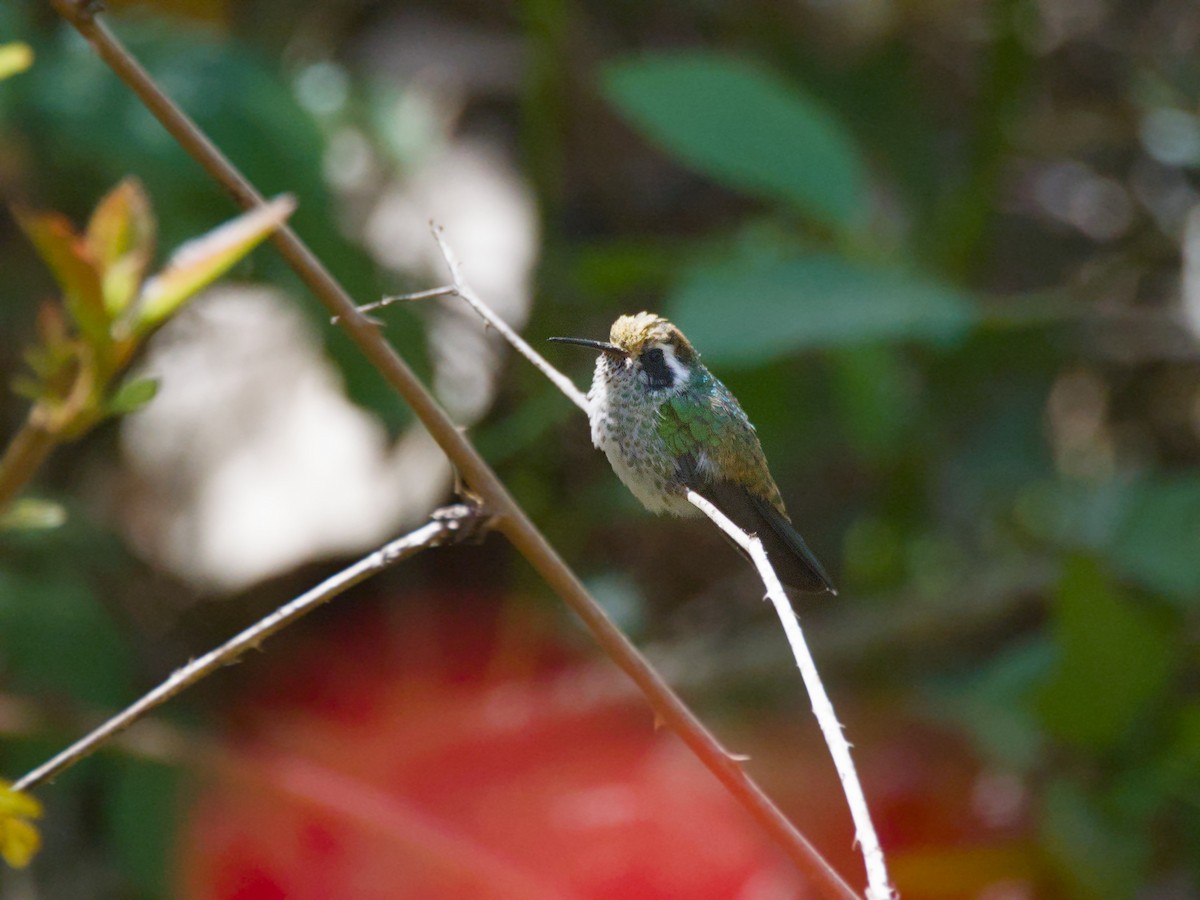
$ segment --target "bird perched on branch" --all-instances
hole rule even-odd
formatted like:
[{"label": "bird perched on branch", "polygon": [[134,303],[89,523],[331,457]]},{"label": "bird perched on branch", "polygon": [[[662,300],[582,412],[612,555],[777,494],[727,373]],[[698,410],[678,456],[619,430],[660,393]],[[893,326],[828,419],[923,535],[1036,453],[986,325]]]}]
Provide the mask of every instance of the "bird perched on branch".
[{"label": "bird perched on branch", "polygon": [[593,445],[604,451],[619,478],[649,511],[684,516],[699,514],[686,497],[689,488],[708,500],[744,531],[758,536],[783,585],[794,590],[837,593],[829,577],[790,520],[754,429],[735,397],[702,363],[698,353],[678,328],[660,316],[646,312],[619,317],[612,326],[608,342],[579,338],[550,339],[600,350],[588,399]]}]

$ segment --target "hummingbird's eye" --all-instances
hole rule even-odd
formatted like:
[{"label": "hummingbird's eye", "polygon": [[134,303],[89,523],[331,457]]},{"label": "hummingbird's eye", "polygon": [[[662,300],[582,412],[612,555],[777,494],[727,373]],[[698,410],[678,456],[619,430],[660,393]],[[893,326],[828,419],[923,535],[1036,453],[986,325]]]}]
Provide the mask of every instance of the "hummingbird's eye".
[{"label": "hummingbird's eye", "polygon": [[674,375],[665,358],[664,352],[661,347],[652,347],[644,352],[641,356],[642,368],[646,375],[649,387],[653,389],[670,388],[674,382]]}]

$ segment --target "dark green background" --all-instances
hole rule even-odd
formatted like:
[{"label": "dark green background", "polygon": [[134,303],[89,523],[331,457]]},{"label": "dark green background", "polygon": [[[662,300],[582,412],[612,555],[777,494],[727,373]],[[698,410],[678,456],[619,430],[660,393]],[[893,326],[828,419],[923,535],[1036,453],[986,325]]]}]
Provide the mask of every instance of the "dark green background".
[{"label": "dark green background", "polygon": [[[520,41],[523,67],[519,91],[471,101],[460,125],[501,136],[537,193],[543,241],[529,336],[603,336],[616,314],[654,308],[679,323],[754,420],[792,514],[842,590],[800,610],[836,702],[855,708],[850,728],[886,709],[938,727],[984,770],[1014,774],[1032,798],[1024,824],[1038,896],[1193,896],[1200,873],[1200,706],[1196,640],[1200,607],[1200,353],[1179,311],[1184,213],[1200,198],[1200,15],[1189,1],[1065,3],[873,4],[575,2],[532,0],[521,3],[431,3],[426,14]],[[700,642],[709,673],[687,696],[716,721],[792,719],[808,710],[766,608],[757,606],[754,579],[703,525],[645,516],[592,449],[575,411],[529,368],[513,363],[497,406],[471,434],[532,515],[641,642]],[[331,123],[314,121],[293,98],[289,78],[306,62],[327,57],[346,66],[353,101],[343,113],[386,149],[376,93],[347,51],[398,3],[195,2],[146,5],[115,24],[158,79],[189,86],[187,109],[265,194],[289,189],[303,198],[293,224],[353,294],[366,300],[401,288],[342,232],[320,166]],[[108,426],[52,458],[36,490],[67,505],[71,521],[57,532],[0,535],[0,691],[41,702],[108,709],[314,577],[310,571],[262,589],[235,614],[216,597],[195,598],[225,611],[185,618],[164,647],[134,626],[119,598],[188,590],[135,560],[81,497],[79,471],[96,458],[118,463]],[[81,217],[127,173],[141,177],[155,203],[164,248],[229,217],[230,205],[44,3],[10,0],[0,7],[0,40],[23,39],[38,53],[33,70],[0,84],[0,192]],[[45,793],[55,824],[45,858],[76,860],[33,870],[49,896],[67,896],[82,877],[102,896],[161,896],[171,777],[113,757],[81,767]],[[0,215],[0,372],[12,375],[50,281],[10,217]],[[333,335],[327,341],[354,398],[398,429],[407,416],[353,348]],[[457,562],[548,603],[545,589],[495,539]],[[321,315],[272,252],[260,251],[241,272],[294,289],[324,329]],[[2,738],[4,774],[14,776],[58,742]],[[425,371],[418,318],[388,312],[389,337]],[[452,584],[435,560],[419,560],[395,581]],[[172,713],[201,719],[220,709],[220,697],[201,692]],[[16,428],[25,406],[9,394],[0,398],[0,436]],[[1075,179],[1065,212],[1050,199],[1054,171]],[[591,361],[550,353],[581,383]],[[947,795],[924,801],[965,815],[967,798]],[[770,646],[769,658],[747,667],[738,648]],[[1092,427],[1078,428],[1081,405],[1099,397]],[[704,588],[732,578],[717,604]]]}]

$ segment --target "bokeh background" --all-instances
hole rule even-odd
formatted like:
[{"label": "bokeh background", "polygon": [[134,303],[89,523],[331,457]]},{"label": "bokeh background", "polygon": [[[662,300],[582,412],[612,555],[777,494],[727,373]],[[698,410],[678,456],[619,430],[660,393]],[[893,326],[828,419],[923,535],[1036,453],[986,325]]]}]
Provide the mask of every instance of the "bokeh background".
[{"label": "bokeh background", "polygon": [[[113,26],[165,87],[264,192],[296,194],[295,228],[361,302],[445,280],[427,221],[443,222],[475,288],[536,345],[550,335],[603,336],[617,314],[656,309],[680,325],[753,418],[793,517],[842,590],[798,608],[857,757],[897,885],[907,898],[1200,897],[1200,182],[1200,7],[1189,0],[594,2],[111,0]],[[0,897],[809,896],[758,831],[652,718],[523,561],[495,536],[480,546],[429,552],[346,597],[170,707],[158,732],[77,768],[44,790],[46,849],[28,872],[0,872]],[[454,474],[410,415],[267,247],[158,334],[139,366],[163,381],[151,406],[57,451],[29,492],[64,509],[62,526],[0,534],[0,772],[15,778],[104,712],[450,498]],[[863,883],[847,814],[789,654],[753,574],[706,523],[649,517],[614,478],[575,408],[451,300],[384,311],[387,332],[607,608],[852,884]],[[230,217],[231,205],[44,2],[4,0],[0,38],[33,47],[33,68],[0,83],[0,193],[80,220],[126,174],[141,178],[156,208],[162,252]],[[9,215],[0,215],[0,372],[10,381],[54,283]],[[592,358],[550,346],[549,357],[584,385]],[[16,431],[27,405],[0,394],[0,437]]]}]

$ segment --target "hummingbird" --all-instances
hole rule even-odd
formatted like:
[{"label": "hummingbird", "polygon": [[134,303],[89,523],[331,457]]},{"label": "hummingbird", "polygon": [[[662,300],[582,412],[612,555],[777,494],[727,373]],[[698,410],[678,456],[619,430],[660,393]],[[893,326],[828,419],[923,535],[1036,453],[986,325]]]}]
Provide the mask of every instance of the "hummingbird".
[{"label": "hummingbird", "polygon": [[588,399],[592,443],[605,453],[618,478],[650,512],[692,517],[700,513],[685,497],[689,488],[711,502],[741,529],[758,536],[784,587],[800,591],[837,593],[827,573],[792,524],[754,428],[736,398],[703,364],[698,353],[677,326],[653,313],[620,316],[611,327],[609,341],[561,337],[549,340],[600,350]]}]

